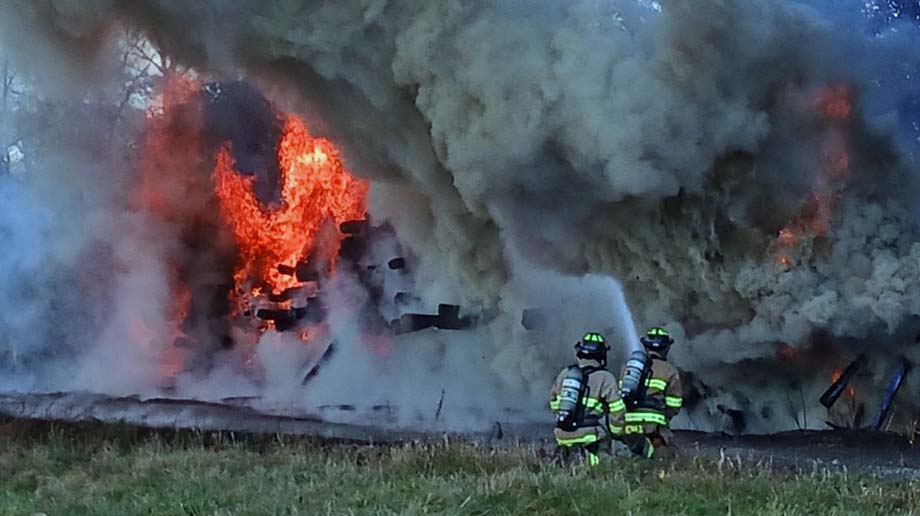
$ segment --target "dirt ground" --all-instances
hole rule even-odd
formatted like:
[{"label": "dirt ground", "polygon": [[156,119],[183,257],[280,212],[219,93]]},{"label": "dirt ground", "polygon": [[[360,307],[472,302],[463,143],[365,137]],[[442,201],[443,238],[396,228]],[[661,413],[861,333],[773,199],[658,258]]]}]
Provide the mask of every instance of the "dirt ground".
[{"label": "dirt ground", "polygon": [[754,435],[734,436],[684,431],[675,432],[676,448],[682,453],[700,455],[723,461],[759,463],[781,469],[810,470],[830,469],[835,470],[861,471],[884,476],[895,475],[905,475],[914,478],[920,477],[920,446],[912,445],[906,437],[900,435],[866,430],[829,430],[825,431],[795,431],[769,435]]}]

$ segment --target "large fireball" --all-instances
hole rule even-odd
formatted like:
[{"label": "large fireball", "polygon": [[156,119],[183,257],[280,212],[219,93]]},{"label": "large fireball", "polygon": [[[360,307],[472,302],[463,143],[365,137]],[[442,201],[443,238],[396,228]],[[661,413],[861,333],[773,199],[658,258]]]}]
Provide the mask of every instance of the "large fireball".
[{"label": "large fireball", "polygon": [[[277,206],[265,205],[255,195],[253,189],[254,178],[236,172],[229,143],[218,152],[213,177],[222,215],[232,230],[238,247],[238,261],[234,276],[237,295],[246,294],[265,286],[274,294],[280,294],[287,289],[297,287],[300,281],[294,276],[279,272],[279,266],[295,268],[311,254],[331,266],[338,252],[338,238],[332,247],[326,241],[314,248],[324,224],[334,223],[336,228],[342,222],[364,217],[368,185],[346,170],[333,144],[326,139],[311,137],[302,119],[290,115],[285,121],[283,135],[279,148],[281,199]],[[316,256],[319,249],[325,256]]]}]

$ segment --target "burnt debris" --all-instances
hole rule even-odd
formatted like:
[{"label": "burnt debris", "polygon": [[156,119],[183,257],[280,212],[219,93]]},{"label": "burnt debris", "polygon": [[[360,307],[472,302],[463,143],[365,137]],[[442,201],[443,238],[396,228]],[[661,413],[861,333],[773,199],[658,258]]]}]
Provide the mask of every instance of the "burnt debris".
[{"label": "burnt debris", "polygon": [[391,321],[390,326],[397,335],[423,330],[429,328],[433,328],[445,330],[460,330],[468,328],[472,326],[474,322],[473,318],[466,316],[462,317],[459,315],[461,306],[449,304],[440,304],[438,307],[438,313],[434,315],[430,314],[422,314],[416,313],[404,314],[399,318]]},{"label": "burnt debris", "polygon": [[860,370],[860,369],[866,365],[866,359],[864,355],[859,355],[856,359],[851,362],[844,371],[828,388],[822,395],[819,401],[825,407],[829,409],[838,400],[845,390],[847,386]]},{"label": "burnt debris", "polygon": [[342,259],[356,264],[366,253],[368,249],[368,242],[371,231],[370,223],[367,219],[359,220],[348,221],[341,223],[339,228],[341,232],[346,237],[341,242],[339,254]]},{"label": "burnt debris", "polygon": [[884,392],[872,426],[876,430],[881,430],[887,420],[892,405],[910,368],[909,362],[902,357],[899,361],[890,379],[888,386]]},{"label": "burnt debris", "polygon": [[279,331],[285,331],[296,328],[300,322],[316,324],[322,321],[326,315],[326,309],[321,303],[314,299],[305,306],[286,309],[276,308],[262,308],[255,310],[253,315],[257,318],[275,323],[275,328]]},{"label": "burnt debris", "polygon": [[538,309],[526,309],[522,311],[521,323],[522,327],[529,331],[544,330],[548,325],[548,319],[546,313]]},{"label": "burnt debris", "polygon": [[405,268],[406,262],[404,258],[401,257],[392,259],[388,263],[388,268],[392,270],[401,270]]},{"label": "burnt debris", "polygon": [[321,368],[336,352],[336,346],[335,342],[331,342],[313,367],[307,372],[302,380],[301,385],[306,385],[312,379],[318,375]]}]

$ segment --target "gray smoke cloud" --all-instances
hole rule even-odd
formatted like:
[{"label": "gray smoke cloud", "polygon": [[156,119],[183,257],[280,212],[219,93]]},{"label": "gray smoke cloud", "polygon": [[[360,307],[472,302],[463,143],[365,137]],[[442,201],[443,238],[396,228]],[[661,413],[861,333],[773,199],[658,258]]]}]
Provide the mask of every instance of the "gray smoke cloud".
[{"label": "gray smoke cloud", "polygon": [[[889,138],[876,75],[896,66],[887,52],[897,49],[900,60],[917,62],[917,47],[902,35],[870,44],[858,34],[839,35],[842,18],[829,18],[818,3],[675,0],[655,9],[645,2],[605,0],[550,2],[272,1],[253,3],[143,1],[126,10],[119,2],[40,1],[7,2],[1,9],[5,39],[16,42],[40,40],[31,54],[84,78],[107,50],[105,35],[113,17],[141,28],[165,51],[204,71],[232,76],[242,73],[264,86],[281,106],[304,114],[318,133],[333,137],[354,171],[372,180],[370,213],[393,224],[400,238],[464,304],[486,313],[512,314],[536,300],[543,304],[553,297],[551,276],[606,275],[621,281],[638,325],[664,324],[678,336],[673,358],[694,377],[693,388],[707,396],[684,424],[721,429],[726,407],[749,415],[749,429],[762,430],[792,424],[784,399],[792,379],[808,385],[810,401],[840,360],[870,349],[884,361],[900,353],[916,354],[899,343],[912,339],[920,307],[915,272],[920,253],[911,197],[915,185]],[[532,397],[542,392],[568,345],[548,337],[528,350],[507,316],[472,340],[509,342],[489,365]],[[777,251],[778,232],[802,214],[814,193],[830,198],[829,229],[824,235],[807,235]],[[858,103],[844,130],[819,116],[814,100],[829,84],[848,82]],[[835,343],[811,374],[791,371],[777,354],[785,346],[805,351],[827,341]],[[829,185],[822,174],[833,138],[840,138],[848,154],[848,174]],[[613,300],[608,308],[593,308],[622,339],[635,341],[627,312]],[[523,297],[520,285],[546,284],[545,292]],[[574,320],[563,322],[566,338],[577,338]]]},{"label": "gray smoke cloud", "polygon": [[118,148],[130,142],[111,134],[106,117],[94,112],[90,102],[73,104],[57,100],[41,107],[53,119],[46,133],[29,139],[29,169],[0,177],[1,206],[0,229],[5,247],[0,262],[2,268],[0,361],[4,388],[18,390],[90,388],[121,394],[154,387],[159,380],[156,369],[149,366],[167,329],[169,294],[165,283],[163,232],[140,214],[130,212],[124,204],[130,188],[124,154]]}]

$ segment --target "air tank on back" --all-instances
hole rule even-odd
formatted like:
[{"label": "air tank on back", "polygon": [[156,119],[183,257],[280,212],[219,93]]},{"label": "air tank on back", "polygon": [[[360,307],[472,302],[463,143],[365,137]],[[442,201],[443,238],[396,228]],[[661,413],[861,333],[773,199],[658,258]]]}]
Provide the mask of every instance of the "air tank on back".
[{"label": "air tank on back", "polygon": [[650,365],[650,360],[647,354],[642,350],[635,350],[630,355],[626,362],[620,390],[621,397],[628,405],[640,396],[637,396],[644,387],[643,383],[643,376]]}]

